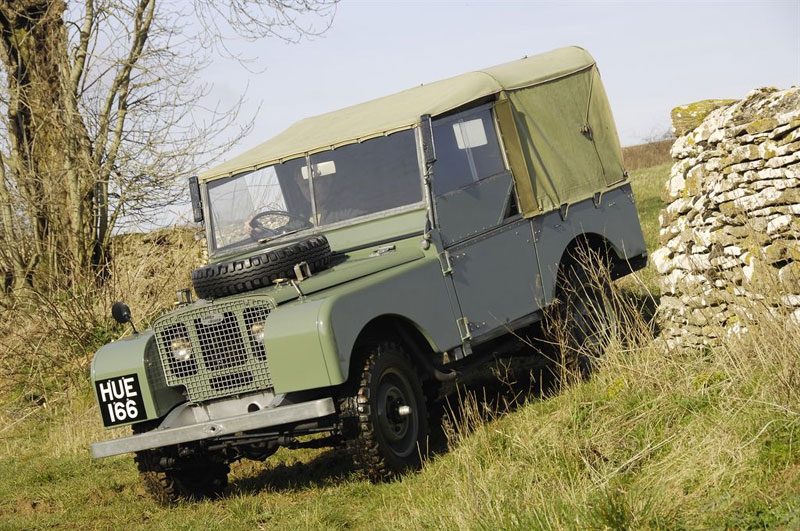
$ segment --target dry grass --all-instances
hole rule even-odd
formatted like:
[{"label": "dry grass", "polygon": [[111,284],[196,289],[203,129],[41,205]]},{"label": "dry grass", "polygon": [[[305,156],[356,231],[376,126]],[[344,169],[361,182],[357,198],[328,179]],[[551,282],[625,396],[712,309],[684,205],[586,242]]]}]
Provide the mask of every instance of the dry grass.
[{"label": "dry grass", "polygon": [[[104,436],[86,378],[36,408],[19,399],[3,408],[0,427],[0,528],[100,528],[145,527],[168,529],[488,529],[797,528],[800,524],[800,453],[797,448],[800,431],[800,330],[755,300],[749,335],[726,337],[720,347],[692,352],[664,352],[651,342],[651,325],[640,310],[652,285],[648,270],[617,285],[607,297],[623,320],[609,335],[610,347],[588,382],[575,377],[569,358],[552,356],[563,385],[543,398],[518,386],[527,379],[499,370],[508,393],[500,401],[482,392],[462,392],[449,432],[450,451],[430,460],[422,471],[387,484],[373,485],[344,465],[339,453],[320,450],[280,451],[265,463],[236,463],[228,496],[216,501],[161,508],[143,494],[130,456],[94,461],[88,455],[88,443]],[[633,183],[648,242],[655,240],[658,189],[668,171],[664,168],[634,173]],[[130,264],[129,294],[144,293],[145,260],[137,257]],[[136,298],[125,296],[143,322],[156,311]],[[178,273],[165,290],[186,280],[185,273]],[[550,351],[561,352],[558,335]],[[169,304],[170,293],[159,304]]]},{"label": "dry grass", "polygon": [[633,171],[661,165],[671,162],[670,150],[675,138],[666,139],[623,148],[623,156],[625,167],[628,171]]},{"label": "dry grass", "polygon": [[114,257],[109,277],[101,286],[93,285],[70,286],[52,294],[30,288],[7,302],[0,318],[0,405],[9,397],[43,404],[65,389],[81,385],[88,378],[88,367],[96,348],[130,331],[118,325],[110,317],[110,308],[114,301],[123,300],[129,304],[136,324],[142,329],[173,303],[176,289],[187,287],[190,271],[198,265],[201,258],[201,248],[187,229],[161,230],[145,235],[122,235],[113,239],[111,251]]}]

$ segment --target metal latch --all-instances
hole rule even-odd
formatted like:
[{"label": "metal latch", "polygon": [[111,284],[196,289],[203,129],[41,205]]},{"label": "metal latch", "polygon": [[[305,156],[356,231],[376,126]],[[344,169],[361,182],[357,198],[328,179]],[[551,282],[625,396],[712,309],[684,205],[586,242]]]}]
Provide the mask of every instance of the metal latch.
[{"label": "metal latch", "polygon": [[463,317],[456,320],[456,323],[459,331],[460,337],[462,342],[467,341],[472,339],[471,333],[470,331],[469,322],[467,317]]},{"label": "metal latch", "polygon": [[312,276],[312,271],[311,273],[310,267],[307,262],[304,261],[299,263],[294,266],[294,271],[297,281],[302,281]]},{"label": "metal latch", "polygon": [[369,257],[375,257],[380,256],[389,252],[394,251],[396,250],[396,246],[393,244],[391,245],[384,246],[378,248],[369,255]]},{"label": "metal latch", "polygon": [[446,250],[438,254],[443,275],[445,276],[452,273],[453,270],[449,252]]}]

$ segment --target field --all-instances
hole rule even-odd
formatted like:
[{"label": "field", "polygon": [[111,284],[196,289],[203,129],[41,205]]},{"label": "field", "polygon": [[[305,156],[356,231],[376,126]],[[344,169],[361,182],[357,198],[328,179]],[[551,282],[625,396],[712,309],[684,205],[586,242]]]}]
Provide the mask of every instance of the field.
[{"label": "field", "polygon": [[[283,529],[358,528],[381,529],[430,528],[496,529],[745,528],[798,528],[800,522],[800,337],[784,323],[765,320],[747,337],[704,352],[664,354],[642,335],[632,342],[615,344],[590,381],[572,384],[544,399],[534,393],[517,395],[515,407],[484,406],[482,398],[464,397],[457,430],[450,432],[449,451],[430,460],[422,471],[387,484],[374,485],[350,469],[341,454],[328,450],[280,451],[265,463],[244,462],[233,466],[230,492],[221,500],[162,508],[145,497],[130,456],[94,461],[89,458],[88,443],[105,437],[88,385],[79,379],[38,407],[16,395],[4,403],[0,418],[0,528],[30,528]],[[668,163],[632,172],[632,180],[649,250],[655,249],[660,188],[669,173]],[[625,279],[622,289],[658,297],[654,273],[648,268],[635,279]],[[505,402],[514,401],[515,386],[508,382]]]}]

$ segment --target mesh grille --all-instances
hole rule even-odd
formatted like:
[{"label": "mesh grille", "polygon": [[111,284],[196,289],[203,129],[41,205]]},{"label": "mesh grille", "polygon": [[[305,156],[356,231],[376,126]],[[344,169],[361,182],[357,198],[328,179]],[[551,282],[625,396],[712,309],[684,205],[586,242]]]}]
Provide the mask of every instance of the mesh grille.
[{"label": "mesh grille", "polygon": [[190,401],[197,402],[252,391],[268,389],[272,386],[263,339],[260,335],[264,327],[253,326],[264,323],[273,305],[266,300],[241,300],[212,304],[166,315],[154,324],[159,353],[163,363],[167,386],[185,385]]}]

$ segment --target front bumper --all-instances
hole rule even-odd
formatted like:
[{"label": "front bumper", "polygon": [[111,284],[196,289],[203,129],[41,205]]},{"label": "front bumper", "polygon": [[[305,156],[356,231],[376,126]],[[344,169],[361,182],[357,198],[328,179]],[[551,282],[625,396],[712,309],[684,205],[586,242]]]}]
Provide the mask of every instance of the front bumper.
[{"label": "front bumper", "polygon": [[301,403],[264,409],[251,413],[174,428],[156,429],[146,433],[91,444],[91,453],[93,458],[101,458],[138,451],[214,438],[237,433],[325,417],[335,413],[335,406],[332,398],[324,398]]}]

